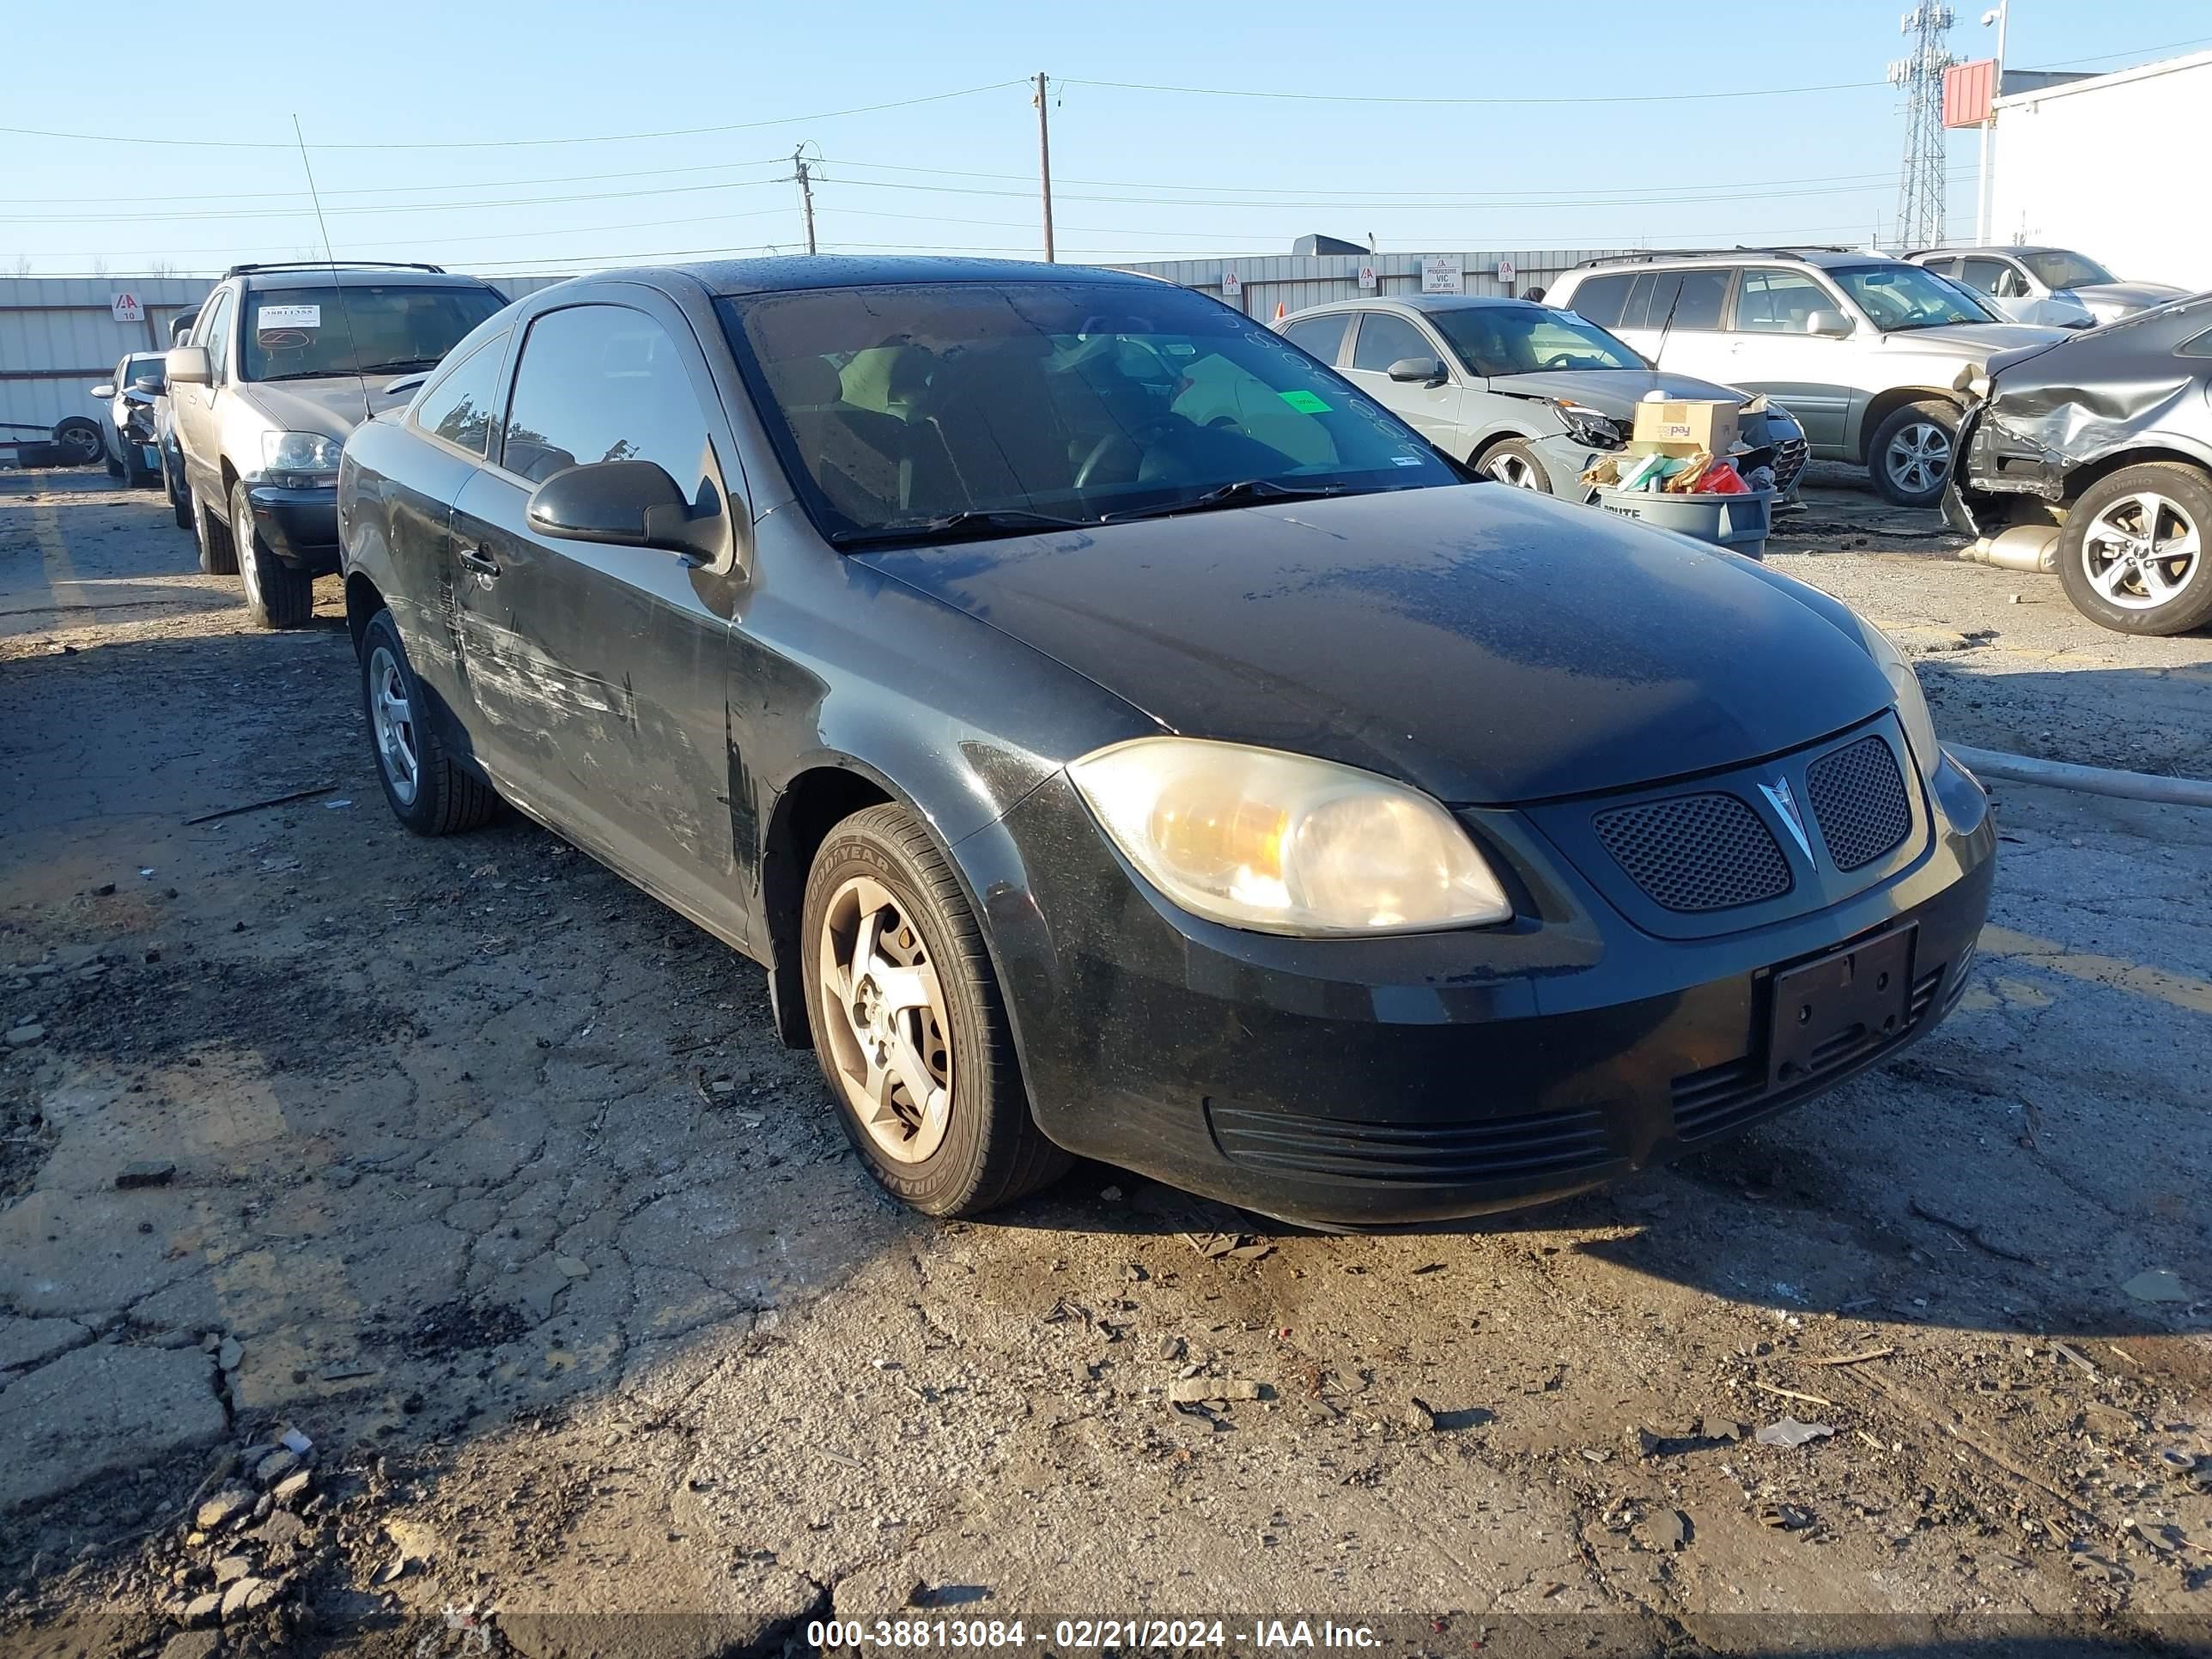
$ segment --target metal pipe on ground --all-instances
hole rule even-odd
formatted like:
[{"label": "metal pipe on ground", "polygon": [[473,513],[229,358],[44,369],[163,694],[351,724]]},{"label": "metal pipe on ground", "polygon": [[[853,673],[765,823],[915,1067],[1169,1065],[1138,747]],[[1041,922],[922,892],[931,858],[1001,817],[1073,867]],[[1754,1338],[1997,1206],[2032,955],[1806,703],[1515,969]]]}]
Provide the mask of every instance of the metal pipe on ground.
[{"label": "metal pipe on ground", "polygon": [[2013,526],[1993,538],[1984,537],[1959,552],[1960,559],[2017,571],[2045,574],[2055,574],[2058,530],[2056,526]]},{"label": "metal pipe on ground", "polygon": [[2116,798],[2197,807],[2212,807],[2212,781],[2176,777],[2045,760],[1955,744],[1945,745],[1959,762],[1978,776],[2051,786]]}]

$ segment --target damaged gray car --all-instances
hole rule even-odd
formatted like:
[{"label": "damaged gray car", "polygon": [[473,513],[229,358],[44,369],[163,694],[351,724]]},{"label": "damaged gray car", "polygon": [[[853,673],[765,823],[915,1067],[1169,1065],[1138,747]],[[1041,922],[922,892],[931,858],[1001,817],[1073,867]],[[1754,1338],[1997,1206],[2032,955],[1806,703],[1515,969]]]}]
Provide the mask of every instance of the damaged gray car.
[{"label": "damaged gray car", "polygon": [[2212,293],[2208,291],[2050,344],[2001,354],[1963,387],[1976,398],[1960,428],[1962,460],[1946,501],[1954,526],[1978,538],[1968,556],[2008,568],[2057,574],[2073,605],[2100,625],[2126,634],[2169,635],[2212,623],[2212,574],[2207,574],[2206,535],[2212,531]]}]

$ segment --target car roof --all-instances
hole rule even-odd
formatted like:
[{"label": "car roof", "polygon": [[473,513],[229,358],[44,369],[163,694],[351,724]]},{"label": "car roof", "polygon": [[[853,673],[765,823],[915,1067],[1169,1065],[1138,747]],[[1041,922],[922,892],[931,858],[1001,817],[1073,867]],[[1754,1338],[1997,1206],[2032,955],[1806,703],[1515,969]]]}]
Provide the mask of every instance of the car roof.
[{"label": "car roof", "polygon": [[1601,257],[1578,263],[1569,274],[1663,268],[1731,266],[1762,263],[1796,264],[1828,270],[1885,264],[1902,264],[1905,262],[1890,254],[1841,247],[1780,246],[1744,247],[1724,250],[1658,251]]},{"label": "car roof", "polygon": [[304,264],[295,266],[240,273],[238,279],[246,292],[308,287],[380,287],[488,289],[492,285],[480,278],[459,273],[441,272],[404,267],[351,267]]},{"label": "car roof", "polygon": [[717,296],[739,296],[775,292],[871,285],[940,283],[1082,283],[1152,289],[1161,285],[1155,277],[1099,267],[972,258],[893,254],[882,256],[841,255],[796,255],[709,261],[678,265],[610,270],[593,273],[592,280],[652,280],[673,276],[688,277]]},{"label": "car roof", "polygon": [[1905,257],[1912,259],[1932,256],[1982,255],[1993,256],[2016,256],[2066,251],[2042,245],[1945,245],[1913,251]]}]

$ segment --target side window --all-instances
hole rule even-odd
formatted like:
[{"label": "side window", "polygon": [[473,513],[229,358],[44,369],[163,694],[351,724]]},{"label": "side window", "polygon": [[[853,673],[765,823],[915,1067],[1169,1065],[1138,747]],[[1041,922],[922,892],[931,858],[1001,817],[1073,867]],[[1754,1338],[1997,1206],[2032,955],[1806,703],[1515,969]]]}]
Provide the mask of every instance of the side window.
[{"label": "side window", "polygon": [[487,455],[507,333],[503,331],[477,347],[423,391],[411,418],[416,427],[477,456]]},{"label": "side window", "polygon": [[624,307],[589,303],[547,313],[532,323],[524,341],[508,412],[502,455],[505,468],[537,483],[571,465],[621,459],[650,460],[662,465],[688,494],[696,495],[708,427],[677,342],[651,317]]},{"label": "side window", "polygon": [[1963,272],[1958,279],[1966,286],[1984,295],[1996,296],[2012,292],[2005,285],[2005,278],[2014,275],[2002,261],[1990,258],[1971,258],[1963,260]]},{"label": "side window", "polygon": [[[1727,269],[1699,269],[1683,271],[1670,325],[1676,330],[1714,330],[1721,327],[1725,302],[1734,273]],[[1667,326],[1662,313],[1656,325]]]},{"label": "side window", "polygon": [[1384,374],[1394,362],[1410,357],[1437,357],[1437,349],[1412,323],[1390,313],[1370,312],[1362,313],[1351,368]]},{"label": "side window", "polygon": [[2183,343],[2177,350],[2177,356],[2193,358],[2212,358],[2212,331],[2208,331]]},{"label": "side window", "polygon": [[229,351],[229,324],[235,289],[225,289],[204,314],[197,333],[198,342],[209,350],[212,369],[217,380],[224,378],[228,368]]},{"label": "side window", "polygon": [[1960,261],[1954,257],[1921,261],[1926,268],[1941,275],[1956,279],[1958,277]]},{"label": "side window", "polygon": [[1807,319],[1814,310],[1836,308],[1834,302],[1817,283],[1801,273],[1753,267],[1744,271],[1736,304],[1735,329],[1746,331],[1804,333]]},{"label": "side window", "polygon": [[1634,272],[1619,272],[1589,277],[1577,285],[1566,302],[1569,308],[1589,321],[1609,328],[1620,325],[1630,292],[1637,278]]},{"label": "side window", "polygon": [[1325,315],[1289,324],[1283,331],[1285,337],[1328,366],[1334,367],[1341,343],[1352,318],[1350,313]]}]

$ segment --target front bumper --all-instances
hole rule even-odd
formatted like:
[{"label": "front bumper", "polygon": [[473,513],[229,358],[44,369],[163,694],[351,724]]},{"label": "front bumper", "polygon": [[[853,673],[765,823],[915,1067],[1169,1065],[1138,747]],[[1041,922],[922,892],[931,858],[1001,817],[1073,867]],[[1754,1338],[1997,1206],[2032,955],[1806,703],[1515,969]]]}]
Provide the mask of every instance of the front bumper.
[{"label": "front bumper", "polygon": [[[1178,912],[1139,882],[1099,834],[1063,774],[955,850],[987,913],[1034,1110],[1044,1132],[1062,1147],[1267,1214],[1351,1226],[1442,1220],[1559,1198],[1704,1145],[1825,1090],[1930,1030],[1961,994],[1993,880],[1995,836],[1979,786],[1947,763],[1917,854],[1889,878],[1832,907],[1738,932],[1662,940],[1632,924],[1520,813],[1466,814],[1521,899],[1522,921],[1497,929],[1370,940],[1291,940],[1223,928]],[[1765,1036],[1775,971],[1907,923],[1915,927],[1908,1022],[1785,1088],[1769,1088]]]},{"label": "front bumper", "polygon": [[319,574],[337,572],[340,560],[337,519],[337,489],[334,482],[330,485],[291,487],[266,483],[249,485],[247,495],[258,533],[267,548],[283,563]]}]

